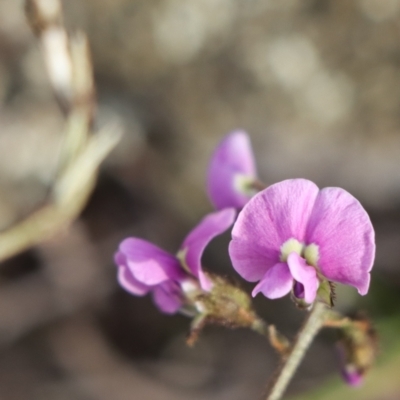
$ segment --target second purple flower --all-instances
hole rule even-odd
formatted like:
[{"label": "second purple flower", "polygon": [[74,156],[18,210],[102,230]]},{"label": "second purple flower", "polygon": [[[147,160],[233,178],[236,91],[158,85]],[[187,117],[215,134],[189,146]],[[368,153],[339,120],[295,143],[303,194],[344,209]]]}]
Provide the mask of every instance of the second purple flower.
[{"label": "second purple flower", "polygon": [[165,251],[153,244],[142,239],[133,237],[125,239],[120,243],[119,248],[115,256],[115,262],[118,268],[118,279],[121,286],[133,295],[142,296],[150,292],[153,294],[153,299],[161,311],[172,314],[178,311],[185,305],[193,305],[187,291],[203,291],[207,292],[211,290],[213,283],[202,269],[201,258],[205,248],[212,239],[229,228],[233,223],[236,213],[234,209],[225,209],[210,214],[203,218],[199,224],[190,232],[183,242],[176,256]]},{"label": "second purple flower", "polygon": [[236,130],[227,135],[216,148],[210,162],[207,178],[207,190],[210,199],[216,209],[222,209],[228,207],[233,207],[240,210],[256,192],[252,187],[257,178],[256,168],[252,149],[249,136],[245,131],[240,130]]}]

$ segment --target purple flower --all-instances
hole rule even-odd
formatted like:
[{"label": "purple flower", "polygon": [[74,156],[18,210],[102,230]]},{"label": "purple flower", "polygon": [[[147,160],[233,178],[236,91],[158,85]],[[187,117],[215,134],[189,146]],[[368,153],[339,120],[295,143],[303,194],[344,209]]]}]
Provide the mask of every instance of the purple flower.
[{"label": "purple flower", "polygon": [[358,349],[356,345],[351,340],[346,342],[340,342],[338,345],[338,350],[340,365],[341,374],[345,382],[350,386],[354,387],[358,387],[362,385],[364,381],[364,373],[363,368],[358,368],[356,364],[350,360],[355,356],[355,360],[359,359],[364,361],[365,357],[358,358],[356,353]]},{"label": "purple flower", "polygon": [[340,332],[340,339],[337,345],[341,374],[346,383],[351,386],[356,387],[362,385],[366,374],[375,362],[378,351],[378,342],[377,333],[371,322],[364,316],[359,316],[355,319],[349,320],[343,327]]},{"label": "purple flower", "polygon": [[284,296],[294,289],[294,295],[304,299],[305,303],[312,303],[315,299],[320,280],[325,279],[356,287],[361,295],[366,294],[369,288],[370,274],[375,254],[374,231],[368,215],[359,202],[345,190],[338,188],[325,188],[321,190],[312,182],[304,179],[293,179],[274,184],[253,197],[242,210],[233,228],[229,252],[234,268],[247,281],[259,281],[253,291],[253,296],[261,292],[267,297],[273,299]]},{"label": "purple flower", "polygon": [[151,243],[138,238],[128,238],[122,241],[115,256],[115,262],[118,267],[118,279],[121,286],[133,295],[142,296],[152,291],[154,301],[161,311],[172,314],[178,311],[186,302],[184,288],[198,286],[197,281],[199,282],[199,289],[209,291],[212,286],[212,282],[202,270],[201,261],[202,253],[209,242],[216,236],[222,233],[232,225],[236,213],[234,209],[225,209],[208,215],[193,229],[185,239],[178,252],[177,256],[172,255]]},{"label": "purple flower", "polygon": [[363,375],[354,368],[352,366],[348,366],[348,367],[342,369],[342,374],[343,378],[348,385],[354,387],[358,387],[362,385],[364,380],[363,379]]},{"label": "purple flower", "polygon": [[245,131],[238,130],[232,132],[226,136],[216,149],[211,159],[208,172],[207,181],[207,190],[210,199],[216,209],[222,209],[227,207],[242,208],[255,192],[250,186],[256,179],[256,170],[254,158],[249,137]]}]

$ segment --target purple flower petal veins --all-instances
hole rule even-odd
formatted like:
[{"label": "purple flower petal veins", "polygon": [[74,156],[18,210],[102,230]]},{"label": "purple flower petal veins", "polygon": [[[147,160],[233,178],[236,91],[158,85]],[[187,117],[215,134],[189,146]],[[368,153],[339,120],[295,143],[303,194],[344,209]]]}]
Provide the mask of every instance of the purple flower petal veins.
[{"label": "purple flower petal veins", "polygon": [[356,287],[361,295],[365,295],[368,291],[370,280],[370,271],[373,265],[375,254],[375,236],[373,227],[367,213],[358,201],[350,194],[343,189],[335,188],[325,188],[320,191],[314,205],[313,212],[308,223],[306,235],[308,241],[317,245],[321,249],[319,253],[318,265],[324,276],[330,280]]},{"label": "purple flower petal veins", "polygon": [[[273,270],[283,263],[290,272],[292,285],[296,288],[295,293],[303,295],[306,303],[312,303],[316,295],[320,277],[337,282],[354,286],[363,295],[367,293],[370,279],[369,273],[372,267],[375,253],[374,231],[368,215],[359,202],[345,190],[338,188],[327,188],[320,190],[313,182],[303,179],[295,179],[281,182],[271,186],[254,196],[243,209],[234,225],[229,251],[234,268],[245,279],[251,281],[260,281],[252,295],[260,291],[269,298],[276,298],[278,294],[285,295],[288,291],[288,280],[283,278],[283,266],[279,275]],[[274,284],[280,288],[271,289]]]},{"label": "purple flower petal veins", "polygon": [[171,314],[177,312],[183,305],[185,301],[185,288],[192,288],[198,286],[197,279],[201,289],[209,291],[213,284],[201,268],[201,258],[205,248],[212,239],[226,230],[233,224],[236,214],[235,209],[225,209],[210,214],[203,219],[189,234],[184,241],[177,256],[172,255],[151,243],[140,238],[128,238],[122,241],[115,256],[115,262],[118,267],[118,280],[121,286],[133,295],[142,296],[152,291],[154,301],[161,311]]},{"label": "purple flower petal veins", "polygon": [[241,209],[254,194],[250,187],[251,183],[256,179],[256,170],[254,157],[249,137],[247,133],[241,130],[236,130],[227,135],[217,147],[210,161],[207,178],[207,190],[210,199],[216,209],[221,209],[231,207]]}]

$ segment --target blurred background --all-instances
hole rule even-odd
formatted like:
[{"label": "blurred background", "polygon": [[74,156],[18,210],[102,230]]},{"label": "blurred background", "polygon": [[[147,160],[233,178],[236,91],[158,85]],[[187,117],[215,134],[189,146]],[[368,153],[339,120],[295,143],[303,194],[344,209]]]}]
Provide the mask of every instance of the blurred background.
[{"label": "blurred background", "polygon": [[[288,393],[293,396],[303,393],[306,399],[328,399],[351,394],[352,399],[400,399],[400,334],[400,0],[64,0],[65,21],[68,28],[86,30],[91,44],[98,96],[97,122],[116,120],[123,126],[124,138],[103,165],[95,191],[80,218],[66,231],[0,265],[0,399],[159,400],[258,399],[278,360],[266,341],[252,332],[208,327],[194,348],[184,345],[190,319],[160,314],[149,299],[130,296],[117,286],[112,254],[125,236],[140,236],[174,253],[188,230],[212,209],[205,192],[206,165],[216,144],[232,129],[243,128],[251,134],[260,178],[268,184],[288,178],[305,177],[321,186],[341,186],[357,197],[369,211],[377,232],[377,257],[369,296],[361,299],[353,289],[339,288],[337,308],[350,315],[362,308],[375,320],[382,339],[380,362],[359,392],[344,388],[340,380],[334,332],[323,332],[312,346]],[[5,230],[43,205],[56,172],[64,121],[49,84],[38,43],[26,23],[22,0],[0,0],[0,229]],[[292,338],[304,317],[287,298],[272,302],[258,297],[255,302],[260,314]],[[214,241],[205,253],[204,264],[211,270],[227,275],[250,290],[232,270],[227,253],[228,233]]]}]

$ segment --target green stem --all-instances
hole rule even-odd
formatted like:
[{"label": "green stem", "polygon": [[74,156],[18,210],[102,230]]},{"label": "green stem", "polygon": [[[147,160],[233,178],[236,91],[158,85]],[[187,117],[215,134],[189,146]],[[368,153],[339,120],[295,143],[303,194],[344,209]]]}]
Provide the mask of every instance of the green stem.
[{"label": "green stem", "polygon": [[308,348],[316,335],[323,326],[324,324],[326,312],[326,306],[322,303],[316,302],[299,332],[293,344],[286,357],[278,368],[272,380],[268,386],[268,388],[266,400],[280,400],[304,356]]}]

